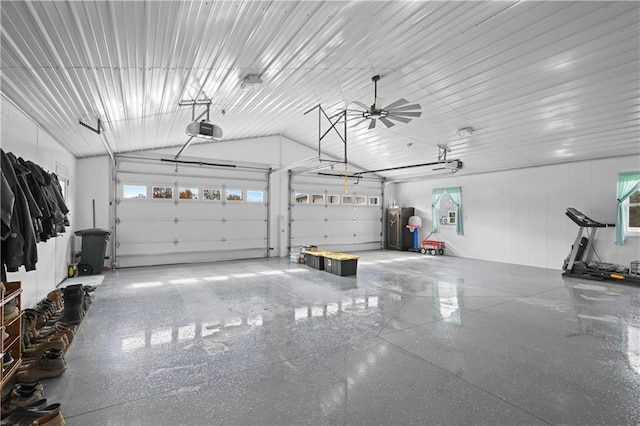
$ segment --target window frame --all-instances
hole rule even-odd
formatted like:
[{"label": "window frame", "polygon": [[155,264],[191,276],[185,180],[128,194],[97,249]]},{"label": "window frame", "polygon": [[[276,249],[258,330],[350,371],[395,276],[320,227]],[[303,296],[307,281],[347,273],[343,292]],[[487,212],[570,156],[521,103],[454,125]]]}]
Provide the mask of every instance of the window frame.
[{"label": "window frame", "polygon": [[633,194],[625,201],[625,205],[627,216],[627,224],[626,222],[627,229],[627,233],[631,236],[640,236],[640,227],[634,227],[630,226],[631,214],[631,207],[640,208],[640,201],[635,203],[631,203],[631,198],[637,194],[640,198],[640,189],[638,189],[635,194]]},{"label": "window frame", "polygon": [[[175,196],[175,189],[173,186],[165,185],[152,185],[151,188],[151,200],[173,200]],[[157,188],[162,189],[167,190],[165,189],[170,189],[171,191],[171,197],[167,198],[168,197],[155,197],[155,189]]]},{"label": "window frame", "polygon": [[[246,190],[245,192],[246,202],[251,203],[264,203],[264,191],[260,190]],[[260,199],[258,200],[253,200],[250,198],[250,194],[257,194],[259,193],[260,195]]]},{"label": "window frame", "polygon": [[[178,200],[182,200],[197,201],[200,199],[200,188],[196,186],[182,186],[178,187],[178,192],[177,194]],[[181,197],[181,192],[182,194],[183,190],[194,190],[196,191],[191,193],[196,195],[192,198],[185,198]]]},{"label": "window frame", "polygon": [[[221,189],[219,188],[206,187],[202,189],[202,200],[208,202],[221,202],[223,198],[223,193]],[[217,191],[219,199],[211,198],[207,198],[205,195],[205,191],[208,191],[212,193],[212,194],[216,192]]]},{"label": "window frame", "polygon": [[[135,200],[148,200],[149,185],[143,184],[122,184],[121,190],[122,192],[122,200],[128,200],[126,201]],[[143,187],[145,188],[144,197],[126,197],[125,194],[125,188],[128,187]]]},{"label": "window frame", "polygon": [[[244,202],[245,200],[245,191],[244,191],[240,189],[225,189],[225,202],[235,202],[233,203],[240,202]],[[230,195],[234,195],[234,193],[236,193],[239,192],[240,194],[240,199],[229,198]]]}]

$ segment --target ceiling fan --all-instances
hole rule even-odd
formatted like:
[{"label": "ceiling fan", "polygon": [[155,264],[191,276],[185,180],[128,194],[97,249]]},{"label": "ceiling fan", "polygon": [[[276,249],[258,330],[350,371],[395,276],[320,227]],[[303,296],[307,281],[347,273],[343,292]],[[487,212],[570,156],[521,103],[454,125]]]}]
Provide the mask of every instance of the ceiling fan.
[{"label": "ceiling fan", "polygon": [[359,101],[351,102],[362,109],[347,109],[347,119],[350,120],[362,119],[350,127],[355,127],[369,120],[368,130],[376,127],[376,121],[380,120],[388,129],[396,124],[391,120],[407,123],[411,121],[414,117],[421,117],[420,104],[410,104],[410,101],[403,98],[383,107],[380,106],[380,100],[377,96],[377,83],[380,78],[379,74],[371,78],[374,83],[374,102],[370,107]]}]

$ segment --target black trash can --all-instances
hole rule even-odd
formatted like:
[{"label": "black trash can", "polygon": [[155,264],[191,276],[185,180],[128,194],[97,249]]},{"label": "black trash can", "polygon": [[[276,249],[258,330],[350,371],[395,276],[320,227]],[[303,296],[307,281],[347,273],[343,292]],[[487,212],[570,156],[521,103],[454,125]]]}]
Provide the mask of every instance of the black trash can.
[{"label": "black trash can", "polygon": [[102,273],[106,251],[107,242],[111,232],[104,229],[95,228],[76,231],[75,235],[82,237],[81,254],[80,264],[78,266],[78,275],[96,275]]}]

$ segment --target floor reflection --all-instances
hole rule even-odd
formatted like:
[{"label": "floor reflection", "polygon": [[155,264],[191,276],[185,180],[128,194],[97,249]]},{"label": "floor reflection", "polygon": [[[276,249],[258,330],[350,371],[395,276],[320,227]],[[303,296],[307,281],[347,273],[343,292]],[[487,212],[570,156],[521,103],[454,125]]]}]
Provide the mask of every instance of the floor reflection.
[{"label": "floor reflection", "polygon": [[579,283],[567,280],[566,285],[575,308],[580,330],[569,337],[585,335],[606,339],[614,345],[619,347],[633,372],[640,375],[640,315],[640,295],[624,285],[614,285],[602,282],[586,283]]}]

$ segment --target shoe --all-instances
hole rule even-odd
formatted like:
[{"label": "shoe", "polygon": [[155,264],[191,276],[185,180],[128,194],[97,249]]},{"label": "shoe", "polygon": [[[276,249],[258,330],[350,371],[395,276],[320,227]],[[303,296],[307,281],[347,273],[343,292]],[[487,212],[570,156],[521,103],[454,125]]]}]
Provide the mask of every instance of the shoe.
[{"label": "shoe", "polygon": [[48,350],[53,349],[57,349],[65,351],[68,346],[69,342],[65,334],[60,335],[54,335],[27,348],[23,351],[22,356],[26,358],[35,358],[40,357]]},{"label": "shoe", "polygon": [[55,325],[43,328],[39,330],[32,331],[29,336],[29,339],[32,344],[37,344],[37,343],[57,335],[65,335],[70,343],[73,339],[75,335],[75,326],[70,326],[63,323],[56,323]]},{"label": "shoe", "polygon": [[34,420],[32,423],[32,426],[67,426],[61,413],[58,411],[44,416]]},{"label": "shoe", "polygon": [[11,398],[2,404],[2,413],[3,417],[7,417],[12,413],[19,407],[30,409],[40,409],[47,406],[47,399],[37,398],[38,394],[34,394],[33,397],[25,398]]},{"label": "shoe", "polygon": [[2,364],[3,368],[7,368],[14,362],[14,358],[12,357],[12,353],[10,349],[9,351],[5,352],[3,356]]},{"label": "shoe", "polygon": [[31,425],[35,420],[51,414],[58,413],[61,405],[59,403],[55,403],[42,407],[33,408],[21,407],[17,407],[12,414],[2,420],[0,424],[3,426],[16,425]]},{"label": "shoe", "polygon": [[4,324],[6,325],[11,322],[20,315],[20,310],[18,309],[16,300],[12,299],[4,305],[3,325]]},{"label": "shoe", "polygon": [[11,336],[6,332],[6,328],[7,327],[3,326],[1,328],[2,343],[3,342]]},{"label": "shoe", "polygon": [[36,382],[34,383],[16,383],[11,389],[10,395],[17,398],[31,396],[35,394],[42,394],[44,387],[43,383]]},{"label": "shoe", "polygon": [[48,351],[43,354],[42,357],[29,366],[28,369],[20,371],[15,376],[16,380],[20,382],[36,382],[45,379],[58,377],[64,373],[66,369],[66,362],[61,352],[55,351]]},{"label": "shoe", "polygon": [[63,294],[62,290],[58,289],[51,291],[47,296],[47,300],[49,300],[55,303],[57,310],[59,311],[63,309],[63,297],[62,299]]}]

